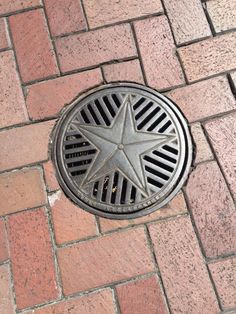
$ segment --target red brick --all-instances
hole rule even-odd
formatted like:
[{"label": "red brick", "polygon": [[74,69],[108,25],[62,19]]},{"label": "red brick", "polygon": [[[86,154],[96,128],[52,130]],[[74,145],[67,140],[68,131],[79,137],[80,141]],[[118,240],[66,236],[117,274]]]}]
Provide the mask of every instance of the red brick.
[{"label": "red brick", "polygon": [[214,0],[207,2],[206,6],[215,30],[218,34],[218,32],[226,31],[231,29],[236,28],[236,3],[235,1],[225,0]]},{"label": "red brick", "polygon": [[48,121],[44,122],[25,126],[0,132],[0,144],[1,148],[0,153],[0,171],[4,170],[11,169],[25,165],[42,161],[46,160],[48,157],[48,150],[49,136],[52,130],[55,121]]},{"label": "red brick", "polygon": [[175,51],[175,47],[167,19],[165,16],[160,16],[135,22],[134,24],[143,63],[148,85],[158,89],[165,89],[183,84],[184,82],[183,74]]},{"label": "red brick", "polygon": [[186,190],[189,200],[190,207],[194,217],[195,223],[197,228],[207,257],[216,257],[219,255],[229,254],[236,251],[236,213],[233,201],[228,190],[222,175],[216,163],[214,162],[207,163],[201,164],[191,173]]},{"label": "red brick", "polygon": [[210,29],[200,1],[198,0],[184,0],[180,1],[172,0],[164,0],[166,10],[171,23],[171,25],[177,44],[181,44],[193,41],[197,39],[203,38],[211,35]]},{"label": "red brick", "polygon": [[82,314],[115,314],[116,312],[114,305],[112,292],[108,289],[102,290],[98,292],[87,294],[81,297],[71,299],[64,301],[38,309],[32,311],[26,313],[28,314],[60,314],[64,313],[77,314],[81,313]]},{"label": "red brick", "polygon": [[36,6],[41,5],[41,0],[1,0],[0,9],[0,14],[4,14],[13,12],[31,7],[35,7]]},{"label": "red brick", "polygon": [[144,84],[142,72],[139,61],[137,60],[133,60],[131,61],[125,62],[106,65],[103,67],[105,78],[107,82],[122,81],[131,81],[139,83]]},{"label": "red brick", "polygon": [[136,56],[137,53],[130,26],[127,24],[120,25],[88,32],[82,33],[78,35],[73,35],[56,40],[56,43],[60,64],[62,72],[70,71],[78,68],[82,68],[92,66],[113,60]]},{"label": "red brick", "polygon": [[58,70],[52,44],[50,40],[45,17],[42,9],[40,9],[31,11],[11,16],[10,16],[9,20],[16,54],[20,72],[23,81],[26,82],[38,79],[40,79],[57,74]]},{"label": "red brick", "polygon": [[7,27],[6,19],[5,18],[1,18],[0,21],[0,49],[4,49],[10,47],[10,40],[8,32]]},{"label": "red brick", "polygon": [[8,242],[6,232],[5,221],[2,219],[0,219],[0,262],[2,262],[8,259],[9,257],[8,246]]},{"label": "red brick", "polygon": [[133,229],[125,232],[115,233],[92,240],[86,241],[70,247],[64,248],[58,250],[58,256],[62,279],[64,293],[67,295],[76,292],[86,290],[116,281],[129,278],[152,271],[154,268],[143,228]]},{"label": "red brick", "polygon": [[51,196],[50,195],[49,201],[51,205],[52,211],[52,215],[56,240],[57,244],[63,244],[63,243],[77,240],[85,238],[91,236],[95,236],[97,233],[96,224],[94,215],[89,214],[84,210],[75,205],[60,191],[59,191]]},{"label": "red brick", "polygon": [[141,314],[145,313],[152,314],[165,314],[169,313],[167,310],[163,294],[160,289],[158,277],[156,275],[149,278],[123,284],[116,286],[120,308],[122,314],[131,314],[129,313]]},{"label": "red brick", "polygon": [[209,264],[209,268],[211,272],[221,303],[224,309],[229,308],[235,307],[236,305],[236,259],[235,257],[233,258],[229,258],[225,260],[220,260],[216,262]]},{"label": "red brick", "polygon": [[236,68],[236,33],[231,33],[205,40],[185,47],[179,49],[179,53],[182,60],[184,66],[185,72],[189,81],[194,81],[210,76],[231,70]]},{"label": "red brick", "polygon": [[224,77],[217,77],[190,85],[182,88],[177,89],[167,93],[167,96],[173,100],[181,109],[189,121],[191,122],[203,119],[213,115],[229,111],[236,108],[236,104],[228,83],[227,79]]},{"label": "red brick", "polygon": [[182,217],[166,221],[162,221],[150,226],[150,232],[163,282],[167,295],[172,313],[183,313],[194,314],[198,313],[205,314],[218,314],[219,310],[216,299],[200,249],[189,217]]},{"label": "red brick", "polygon": [[99,69],[96,69],[84,72],[66,76],[54,79],[32,85],[27,88],[27,98],[26,102],[29,114],[32,119],[41,119],[45,117],[52,116],[56,115],[64,106],[70,103],[77,95],[83,91],[102,83],[102,78],[101,73]]},{"label": "red brick", "polygon": [[12,125],[24,122],[28,119],[23,93],[21,87],[19,78],[16,70],[16,66],[13,55],[12,51],[7,51],[0,53],[0,128],[6,127]]},{"label": "red brick", "polygon": [[140,218],[127,220],[118,220],[99,218],[101,228],[102,232],[106,232],[111,230],[120,228],[124,228],[128,226],[144,223],[149,222],[153,220],[161,219],[188,212],[187,211],[187,209],[183,194],[179,193],[175,198],[171,200],[167,206],[160,209],[150,214]]},{"label": "red brick", "polygon": [[193,139],[196,145],[196,150],[195,163],[199,163],[205,161],[211,160],[214,158],[212,152],[205,136],[203,132],[203,130],[200,123],[193,123],[195,124],[191,125],[191,134],[192,132]]},{"label": "red brick", "polygon": [[25,169],[11,172],[0,175],[0,189],[2,193],[0,200],[0,215],[3,215],[19,211],[25,209],[34,207],[39,206],[46,203],[46,194],[44,189],[43,179],[39,169],[35,168],[27,168]]},{"label": "red brick", "polygon": [[57,36],[68,33],[76,31],[84,30],[86,28],[86,24],[85,20],[80,1],[78,0],[45,0],[45,4],[46,12],[48,17],[50,29],[53,36]]},{"label": "red brick", "polygon": [[236,200],[236,179],[235,175],[236,163],[236,114],[233,114],[208,122],[205,126],[208,134],[213,146],[215,152],[219,160],[225,175],[235,199]]},{"label": "red brick", "polygon": [[51,300],[56,299],[58,295],[52,250],[49,231],[46,215],[43,208],[32,211],[27,211],[9,216],[8,221],[8,227],[13,276],[17,307],[19,309],[31,306]]},{"label": "red brick", "polygon": [[49,161],[45,163],[44,162],[43,166],[45,178],[47,187],[50,192],[53,191],[58,190],[59,188],[59,184],[57,180],[55,170],[52,162],[50,161]]},{"label": "red brick", "polygon": [[10,270],[8,265],[4,265],[0,266],[0,312],[0,313],[5,314],[11,314],[15,313],[13,303],[13,297],[11,287],[10,274]]},{"label": "red brick", "polygon": [[92,28],[104,25],[106,25],[139,17],[155,13],[163,12],[162,6],[160,0],[150,0],[146,1],[132,0],[122,0],[118,1],[106,0],[100,1],[92,0],[88,0],[84,2],[86,14],[88,19],[89,26]]}]

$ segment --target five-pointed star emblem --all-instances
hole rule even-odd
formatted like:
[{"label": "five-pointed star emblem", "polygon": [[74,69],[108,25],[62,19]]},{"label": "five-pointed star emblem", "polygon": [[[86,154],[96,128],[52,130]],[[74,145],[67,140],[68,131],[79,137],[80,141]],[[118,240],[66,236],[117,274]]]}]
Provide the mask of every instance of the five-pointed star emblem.
[{"label": "five-pointed star emblem", "polygon": [[73,124],[86,139],[96,147],[98,151],[80,186],[85,185],[100,178],[106,174],[113,171],[118,170],[139,189],[146,197],[148,194],[141,157],[146,152],[158,147],[171,140],[176,136],[172,135],[166,135],[155,133],[141,132],[136,130],[134,120],[132,114],[130,97],[126,96],[111,126],[109,127],[88,125],[73,123]]}]

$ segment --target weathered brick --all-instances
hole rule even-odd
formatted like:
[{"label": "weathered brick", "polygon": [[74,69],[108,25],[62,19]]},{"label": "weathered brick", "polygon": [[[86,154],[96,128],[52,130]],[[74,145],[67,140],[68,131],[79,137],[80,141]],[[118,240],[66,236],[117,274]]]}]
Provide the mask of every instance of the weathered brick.
[{"label": "weathered brick", "polygon": [[46,306],[42,308],[33,310],[34,311],[27,312],[27,314],[60,314],[64,313],[77,314],[81,313],[82,314],[115,314],[116,312],[112,294],[111,290],[107,289],[106,290],[102,290],[98,292],[87,294],[78,298],[74,298],[51,305]]},{"label": "weathered brick", "polygon": [[60,191],[59,191],[48,198],[51,205],[55,236],[57,244],[63,244],[63,243],[77,240],[96,235],[97,233],[95,217],[89,213],[75,205]]},{"label": "weathered brick", "polygon": [[6,231],[5,221],[2,219],[0,219],[0,262],[2,262],[8,259],[9,257],[8,243]]},{"label": "weathered brick", "polygon": [[224,309],[236,307],[236,258],[232,257],[224,260],[220,260],[213,263],[209,264],[209,268],[212,275],[212,277],[216,286],[216,289],[220,298],[221,303]]},{"label": "weathered brick", "polygon": [[10,274],[10,270],[8,265],[1,265],[0,268],[0,313],[5,314],[11,314],[15,313],[14,309],[13,300],[13,296],[11,287]]},{"label": "weathered brick", "polygon": [[233,201],[228,190],[222,175],[216,163],[214,162],[209,162],[197,166],[196,170],[193,171],[189,179],[186,190],[189,200],[190,207],[194,217],[195,223],[197,228],[207,257],[215,257],[219,255],[228,254],[232,253],[236,251],[236,213]]},{"label": "weathered brick", "polygon": [[183,313],[194,314],[198,313],[205,314],[218,314],[219,310],[216,298],[208,274],[196,237],[195,233],[190,221],[189,217],[183,217],[165,221],[161,221],[149,227],[150,232],[160,270],[172,313]]},{"label": "weathered brick", "polygon": [[[58,257],[62,280],[64,293],[67,295],[76,292],[86,290],[116,281],[129,278],[152,271],[154,268],[143,228],[138,228],[130,231],[115,233],[84,242],[78,244],[70,247],[64,248],[58,250]],[[96,275],[93,274],[95,270]]]},{"label": "weathered brick", "polygon": [[57,287],[56,280],[53,257],[48,225],[45,210],[41,208],[33,211],[27,211],[9,216],[8,221],[8,227],[11,258],[15,293],[16,297],[17,308],[20,309],[51,300],[56,299],[59,293]]},{"label": "weathered brick", "polygon": [[164,0],[166,10],[171,23],[171,27],[172,27],[175,39],[177,44],[181,44],[189,42],[206,37],[212,35],[205,15],[201,3],[201,1],[197,0],[184,0],[180,1],[172,0]]},{"label": "weathered brick", "polygon": [[187,212],[187,209],[184,197],[182,193],[179,193],[176,197],[171,200],[167,206],[160,209],[150,214],[136,219],[124,220],[115,220],[111,219],[99,218],[101,228],[102,232],[106,232],[114,229],[123,228],[128,226],[133,225],[149,222],[153,220],[166,218],[169,217]]},{"label": "weathered brick", "polygon": [[49,161],[45,163],[44,162],[43,166],[45,178],[47,187],[50,192],[53,191],[58,190],[59,188],[59,184],[57,180],[55,170],[52,162],[50,161]]},{"label": "weathered brick", "polygon": [[194,141],[196,145],[196,150],[195,163],[199,163],[205,161],[210,160],[214,158],[212,152],[204,134],[200,123],[193,123],[195,124],[191,125],[191,131]]},{"label": "weathered brick", "polygon": [[174,42],[171,33],[167,19],[165,16],[161,16],[138,21],[134,23],[136,33],[147,80],[149,86],[159,89],[165,89],[183,84],[184,80],[183,73],[176,55]]},{"label": "weathered brick", "polygon": [[131,314],[129,313],[141,314],[145,313],[152,314],[165,314],[169,313],[166,307],[163,294],[160,289],[158,277],[155,275],[149,278],[142,279],[132,282],[121,284],[116,287],[118,298],[119,303],[122,314]]},{"label": "weathered brick", "polygon": [[179,49],[179,53],[182,60],[184,66],[185,72],[189,81],[195,81],[203,78],[234,69],[236,68],[236,32],[234,32],[202,41]]},{"label": "weathered brick", "polygon": [[87,71],[50,80],[32,85],[27,88],[27,96],[26,101],[27,107],[30,117],[34,120],[56,115],[63,107],[71,102],[76,96],[83,91],[95,86],[101,84],[103,80],[101,74],[100,69],[96,69]]},{"label": "weathered brick", "polygon": [[236,108],[236,103],[227,80],[225,77],[217,77],[190,85],[182,88],[179,88],[168,93],[167,92],[167,96],[173,100],[181,109],[189,121],[192,122],[206,118],[210,116],[229,111]]},{"label": "weathered brick", "polygon": [[0,132],[0,144],[1,148],[0,153],[0,171],[10,169],[37,162],[46,160],[48,157],[48,150],[49,136],[52,130],[55,121],[48,121],[44,122],[25,126]]},{"label": "weathered brick", "polygon": [[61,69],[64,72],[70,71],[78,68],[82,68],[92,66],[113,60],[136,56],[137,53],[130,26],[127,24],[123,24],[115,26],[79,34],[57,39],[56,43]]},{"label": "weathered brick", "polygon": [[29,169],[27,168],[22,170],[5,173],[0,175],[0,189],[2,193],[0,200],[0,215],[3,215],[42,205],[46,203],[46,194],[44,189],[43,180],[42,176],[38,168],[33,168]]},{"label": "weathered brick", "polygon": [[24,122],[28,119],[27,111],[26,110],[24,98],[20,83],[19,77],[16,70],[16,65],[14,59],[13,53],[10,51],[0,52],[0,128],[6,127],[12,125]]},{"label": "weathered brick", "polygon": [[45,0],[46,13],[48,17],[50,29],[53,36],[57,36],[68,33],[76,31],[84,30],[86,28],[86,24],[85,20],[80,1],[76,0]]},{"label": "weathered brick", "polygon": [[0,18],[0,49],[4,49],[10,47],[10,40],[7,27],[6,19],[4,18]]},{"label": "weathered brick", "polygon": [[219,160],[225,175],[235,199],[236,201],[236,180],[235,176],[236,162],[236,114],[232,114],[206,123],[205,127],[209,135],[210,141],[211,141],[215,152]]},{"label": "weathered brick", "polygon": [[41,5],[41,0],[1,0],[0,9],[0,14],[5,14],[28,8],[31,7],[33,7]]},{"label": "weathered brick", "polygon": [[50,40],[45,17],[42,9],[39,9],[11,16],[10,16],[9,20],[16,54],[20,72],[23,81],[26,82],[51,76],[59,73],[51,41]]},{"label": "weathered brick", "polygon": [[227,0],[211,0],[213,1],[208,1],[206,4],[207,10],[213,23],[214,28],[217,33],[219,32],[226,31],[231,29],[236,28],[236,3],[235,1]]},{"label": "weathered brick", "polygon": [[122,0],[118,1],[106,0],[100,1],[92,0],[88,0],[84,2],[86,14],[88,21],[89,25],[91,28],[123,21],[155,13],[163,12],[162,6],[160,0],[149,0],[145,1],[133,0]]},{"label": "weathered brick", "polygon": [[144,82],[142,72],[139,61],[137,60],[134,60],[125,62],[106,65],[103,67],[105,78],[107,82],[122,81],[131,81],[143,84]]}]

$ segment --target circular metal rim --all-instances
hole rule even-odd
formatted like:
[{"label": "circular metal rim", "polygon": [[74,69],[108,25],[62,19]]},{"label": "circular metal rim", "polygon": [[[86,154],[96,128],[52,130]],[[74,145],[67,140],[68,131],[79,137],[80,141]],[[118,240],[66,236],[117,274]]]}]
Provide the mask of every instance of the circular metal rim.
[{"label": "circular metal rim", "polygon": [[[56,176],[61,187],[68,198],[83,209],[95,215],[105,218],[117,220],[130,219],[138,218],[149,214],[159,209],[164,206],[176,195],[177,195],[187,178],[189,174],[194,155],[192,138],[187,121],[185,117],[177,105],[172,100],[153,89],[143,85],[131,82],[118,82],[102,85],[101,85],[81,94],[62,112],[62,115],[57,122],[52,135],[52,158],[56,171]],[[173,111],[181,125],[187,145],[186,146],[186,155],[185,157],[186,161],[185,165],[181,170],[180,179],[174,184],[169,193],[162,201],[157,204],[155,203],[132,213],[125,213],[127,214],[105,212],[99,209],[93,208],[75,195],[70,189],[63,178],[60,171],[57,158],[57,146],[59,132],[68,114],[81,100],[94,93],[101,90],[113,87],[119,87],[119,86],[136,88],[140,90],[140,89],[150,93],[160,99]]]}]

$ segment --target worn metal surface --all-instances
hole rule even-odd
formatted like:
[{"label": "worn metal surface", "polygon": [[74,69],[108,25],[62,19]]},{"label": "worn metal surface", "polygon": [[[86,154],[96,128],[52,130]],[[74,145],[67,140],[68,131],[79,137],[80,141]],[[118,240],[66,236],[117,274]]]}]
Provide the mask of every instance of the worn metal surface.
[{"label": "worn metal surface", "polygon": [[63,115],[57,126],[54,140],[53,159],[55,164],[60,185],[68,196],[81,207],[95,214],[110,218],[123,219],[138,217],[149,213],[163,206],[178,192],[185,180],[189,171],[192,159],[192,143],[187,124],[185,119],[177,107],[170,100],[153,90],[140,85],[128,83],[120,83],[118,84],[110,84],[93,90],[77,99],[67,110]]}]

